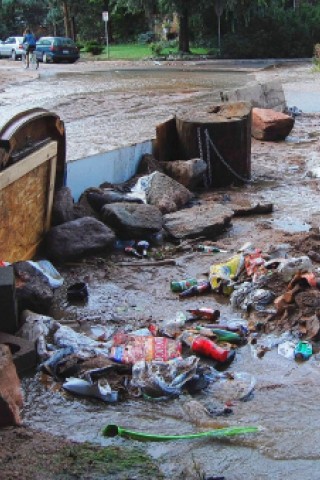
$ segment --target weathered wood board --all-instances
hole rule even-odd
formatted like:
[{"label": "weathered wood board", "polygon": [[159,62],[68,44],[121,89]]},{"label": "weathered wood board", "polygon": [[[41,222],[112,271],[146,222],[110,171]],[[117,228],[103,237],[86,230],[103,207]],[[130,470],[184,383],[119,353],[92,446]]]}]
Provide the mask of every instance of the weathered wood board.
[{"label": "weathered wood board", "polygon": [[11,262],[30,259],[33,257],[42,239],[45,232],[49,229],[50,225],[56,173],[57,155],[57,149],[58,145],[56,141],[51,141],[35,152],[0,172],[0,260]]}]

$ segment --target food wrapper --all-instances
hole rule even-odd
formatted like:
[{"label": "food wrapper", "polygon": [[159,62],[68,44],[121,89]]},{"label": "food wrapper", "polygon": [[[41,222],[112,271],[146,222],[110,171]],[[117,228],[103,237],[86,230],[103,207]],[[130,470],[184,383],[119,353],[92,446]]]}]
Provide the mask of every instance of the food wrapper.
[{"label": "food wrapper", "polygon": [[229,259],[226,263],[212,265],[210,268],[209,280],[213,291],[217,291],[226,295],[230,295],[233,290],[233,284],[239,274],[244,266],[244,257],[241,253]]},{"label": "food wrapper", "polygon": [[180,341],[178,341],[163,337],[143,336],[135,336],[124,334],[116,335],[113,339],[113,345],[110,352],[110,358],[117,362],[127,364],[133,364],[142,360],[149,362],[153,360],[160,361],[167,361],[181,356],[182,346]]}]

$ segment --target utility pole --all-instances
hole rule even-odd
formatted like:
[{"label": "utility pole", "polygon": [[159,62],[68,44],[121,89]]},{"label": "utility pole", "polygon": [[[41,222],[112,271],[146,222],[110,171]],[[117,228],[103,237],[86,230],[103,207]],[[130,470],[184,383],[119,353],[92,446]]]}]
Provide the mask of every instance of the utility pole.
[{"label": "utility pole", "polygon": [[105,40],[107,48],[107,57],[109,60],[109,47],[108,30],[108,25],[109,15],[108,11],[104,11],[103,13],[102,11],[102,16],[103,20],[105,23]]}]

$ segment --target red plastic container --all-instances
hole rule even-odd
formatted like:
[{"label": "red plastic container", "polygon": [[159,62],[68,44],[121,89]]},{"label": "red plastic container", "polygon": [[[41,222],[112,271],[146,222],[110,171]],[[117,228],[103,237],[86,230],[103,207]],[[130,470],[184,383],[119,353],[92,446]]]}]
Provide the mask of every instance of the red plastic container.
[{"label": "red plastic container", "polygon": [[205,356],[222,363],[228,362],[232,360],[235,356],[235,350],[228,350],[221,347],[216,344],[211,340],[205,337],[198,336],[192,341],[191,349],[194,353],[199,354]]}]

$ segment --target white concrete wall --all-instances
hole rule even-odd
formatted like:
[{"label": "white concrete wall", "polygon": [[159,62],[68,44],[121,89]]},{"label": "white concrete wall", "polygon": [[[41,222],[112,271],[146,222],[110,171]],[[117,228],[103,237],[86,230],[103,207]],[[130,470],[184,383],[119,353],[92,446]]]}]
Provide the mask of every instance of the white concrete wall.
[{"label": "white concrete wall", "polygon": [[74,200],[77,201],[84,190],[90,187],[97,187],[104,182],[108,182],[118,184],[126,181],[135,175],[139,163],[143,154],[152,153],[152,139],[144,142],[117,149],[77,160],[71,161],[67,163],[67,177],[66,184],[71,190]]},{"label": "white concrete wall", "polygon": [[225,99],[225,101],[233,102],[238,101],[243,101],[250,102],[253,107],[272,109],[279,111],[284,111],[286,107],[286,101],[285,96],[281,82],[277,80],[273,80],[265,83],[252,82],[243,87],[228,91],[221,92]]}]

